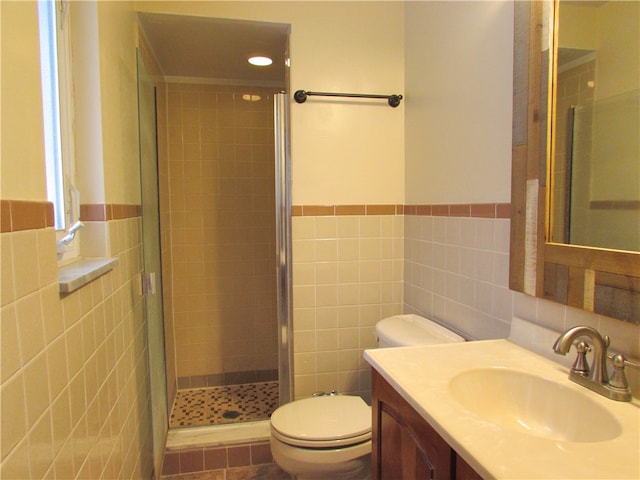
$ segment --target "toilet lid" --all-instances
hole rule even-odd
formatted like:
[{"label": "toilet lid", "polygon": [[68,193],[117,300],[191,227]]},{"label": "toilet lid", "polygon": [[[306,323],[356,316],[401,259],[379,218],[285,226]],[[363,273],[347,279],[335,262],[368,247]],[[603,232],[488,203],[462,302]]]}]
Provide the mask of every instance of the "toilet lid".
[{"label": "toilet lid", "polygon": [[402,315],[397,315],[381,320],[377,323],[375,328],[376,334],[380,341],[392,346],[404,346],[425,345],[460,342],[464,341],[464,339],[452,331],[426,318],[413,314],[406,314]]},{"label": "toilet lid", "polygon": [[272,431],[277,438],[286,443],[303,446],[338,446],[352,444],[369,440],[371,436],[371,409],[360,397],[344,395],[314,397],[291,402],[280,407],[272,414],[271,421]]}]

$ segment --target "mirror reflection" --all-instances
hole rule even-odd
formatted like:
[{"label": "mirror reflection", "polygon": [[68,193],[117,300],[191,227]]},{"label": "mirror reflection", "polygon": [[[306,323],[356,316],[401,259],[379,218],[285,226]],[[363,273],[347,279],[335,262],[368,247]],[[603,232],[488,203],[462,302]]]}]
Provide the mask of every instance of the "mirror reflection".
[{"label": "mirror reflection", "polygon": [[640,1],[575,1],[561,0],[559,4],[557,42],[557,62],[553,127],[551,204],[549,238],[551,242],[640,252]]}]

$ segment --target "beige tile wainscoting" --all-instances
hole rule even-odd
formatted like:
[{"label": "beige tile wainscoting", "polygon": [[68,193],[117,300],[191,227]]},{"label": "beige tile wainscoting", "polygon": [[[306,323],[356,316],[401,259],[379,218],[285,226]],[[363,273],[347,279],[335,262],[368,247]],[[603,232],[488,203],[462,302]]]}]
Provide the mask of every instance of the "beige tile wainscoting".
[{"label": "beige tile wainscoting", "polygon": [[103,205],[99,210],[108,214],[99,220],[89,216],[82,219],[105,232],[104,243],[109,246],[109,255],[119,261],[112,270],[70,294],[60,296],[56,252],[56,239],[52,219],[52,207],[50,203],[1,200],[1,270],[0,315],[2,319],[1,370],[2,424],[1,452],[2,478],[149,478],[152,471],[147,344],[143,303],[138,287],[142,267],[140,206],[134,205]]},{"label": "beige tile wainscoting", "polygon": [[[377,346],[373,330],[378,320],[394,314],[414,312],[449,321],[463,332],[469,326],[479,338],[488,338],[493,331],[505,337],[511,316],[511,298],[507,289],[510,204],[456,204],[454,205],[297,205],[292,208],[293,255],[295,398],[307,397],[316,391],[335,390],[370,398],[370,372],[362,357],[364,349]],[[495,302],[476,329],[470,319],[480,315],[480,303]],[[464,314],[460,320],[454,318],[460,311]]]}]

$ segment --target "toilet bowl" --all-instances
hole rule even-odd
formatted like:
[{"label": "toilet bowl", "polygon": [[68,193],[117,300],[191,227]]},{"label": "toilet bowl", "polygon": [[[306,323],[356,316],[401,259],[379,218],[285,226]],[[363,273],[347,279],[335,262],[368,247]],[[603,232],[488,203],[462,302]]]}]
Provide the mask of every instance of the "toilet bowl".
[{"label": "toilet bowl", "polygon": [[[293,401],[280,407],[272,414],[270,442],[274,461],[284,470],[299,480],[325,479],[362,480],[370,478],[371,428],[372,423],[371,409],[361,397],[345,395],[326,395]],[[375,325],[380,347],[388,347],[458,342],[465,341],[462,337],[427,319],[414,314],[390,316]]]},{"label": "toilet bowl", "polygon": [[274,460],[281,468],[299,479],[364,479],[368,477],[371,447],[371,409],[359,396],[333,395],[308,398],[291,402],[278,408],[271,416],[271,449]]}]

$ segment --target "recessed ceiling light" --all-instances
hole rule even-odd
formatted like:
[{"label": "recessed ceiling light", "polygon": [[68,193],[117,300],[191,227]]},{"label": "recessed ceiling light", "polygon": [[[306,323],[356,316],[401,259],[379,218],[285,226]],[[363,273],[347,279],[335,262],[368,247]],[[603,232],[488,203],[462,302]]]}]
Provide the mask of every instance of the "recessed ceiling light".
[{"label": "recessed ceiling light", "polygon": [[250,58],[249,57],[248,62],[251,64],[257,66],[268,66],[272,64],[273,62],[271,58],[263,56],[254,56]]}]

